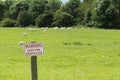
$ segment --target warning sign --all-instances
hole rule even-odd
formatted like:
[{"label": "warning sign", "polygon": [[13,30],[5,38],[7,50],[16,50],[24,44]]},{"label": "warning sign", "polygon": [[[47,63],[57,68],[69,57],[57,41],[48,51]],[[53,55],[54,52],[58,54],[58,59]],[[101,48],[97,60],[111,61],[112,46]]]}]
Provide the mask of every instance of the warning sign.
[{"label": "warning sign", "polygon": [[43,43],[39,43],[38,42],[34,43],[28,43],[24,45],[25,56],[32,56],[43,55],[44,50],[44,46]]}]

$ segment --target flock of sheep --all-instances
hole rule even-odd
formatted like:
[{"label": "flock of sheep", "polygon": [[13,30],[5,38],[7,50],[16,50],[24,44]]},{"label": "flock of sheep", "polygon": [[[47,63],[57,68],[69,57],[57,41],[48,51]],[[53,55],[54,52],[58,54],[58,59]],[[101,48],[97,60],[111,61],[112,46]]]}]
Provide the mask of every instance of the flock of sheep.
[{"label": "flock of sheep", "polygon": [[[74,27],[66,27],[68,28],[64,27],[59,27],[61,28],[57,27],[53,27],[53,30],[59,29],[64,30],[65,29],[69,30],[73,28]],[[38,29],[32,28],[26,28],[31,31],[36,31]],[[24,41],[20,41],[18,44],[20,47],[20,45],[24,45]],[[48,27],[44,27],[46,28],[40,28],[44,31],[43,32],[47,31]],[[23,36],[26,36],[28,34],[25,32],[24,31]],[[85,29],[83,26],[82,29]],[[76,27],[75,28],[76,30]],[[88,29],[89,29],[89,28],[88,27]]]}]

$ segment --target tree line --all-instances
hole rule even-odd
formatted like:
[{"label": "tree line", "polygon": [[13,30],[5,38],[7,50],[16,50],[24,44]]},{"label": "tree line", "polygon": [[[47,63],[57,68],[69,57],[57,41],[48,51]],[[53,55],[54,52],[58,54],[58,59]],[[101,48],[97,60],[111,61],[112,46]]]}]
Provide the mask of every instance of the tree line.
[{"label": "tree line", "polygon": [[4,27],[25,27],[29,26],[46,27],[56,27],[54,26],[61,27],[66,27],[80,25],[85,25],[91,27],[105,28],[110,29],[114,28],[119,29],[120,27],[120,0],[82,0],[84,1],[76,0],[70,0],[64,4],[63,4],[61,0],[0,0],[0,25]]}]

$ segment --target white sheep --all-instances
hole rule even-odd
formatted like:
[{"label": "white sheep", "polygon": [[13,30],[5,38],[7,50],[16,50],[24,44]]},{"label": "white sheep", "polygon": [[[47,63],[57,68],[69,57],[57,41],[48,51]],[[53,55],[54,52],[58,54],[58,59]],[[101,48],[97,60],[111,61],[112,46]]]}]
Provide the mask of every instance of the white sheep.
[{"label": "white sheep", "polygon": [[24,42],[22,41],[18,43],[19,46],[24,45]]},{"label": "white sheep", "polygon": [[45,32],[47,30],[45,29],[42,31]]},{"label": "white sheep", "polygon": [[82,29],[85,29],[83,26]]},{"label": "white sheep", "polygon": [[65,27],[61,27],[61,29],[65,29]]},{"label": "white sheep", "polygon": [[36,29],[31,29],[31,31],[36,31]]},{"label": "white sheep", "polygon": [[67,29],[70,30],[68,29],[72,29],[72,27],[68,27]]},{"label": "white sheep", "polygon": [[36,31],[36,29],[34,29],[30,27],[31,28],[26,28],[31,31]]},{"label": "white sheep", "polygon": [[23,32],[23,36],[27,35],[26,31],[24,34]]},{"label": "white sheep", "polygon": [[57,27],[53,27],[54,30],[59,28]]}]

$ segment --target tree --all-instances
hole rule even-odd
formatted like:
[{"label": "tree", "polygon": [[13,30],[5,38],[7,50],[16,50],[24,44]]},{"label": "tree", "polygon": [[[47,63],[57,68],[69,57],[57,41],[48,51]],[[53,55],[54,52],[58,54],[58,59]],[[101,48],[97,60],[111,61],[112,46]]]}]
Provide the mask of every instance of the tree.
[{"label": "tree", "polygon": [[46,0],[34,0],[30,3],[30,7],[29,11],[33,14],[35,20],[40,14],[43,14],[45,9],[45,5],[49,2]]},{"label": "tree", "polygon": [[73,16],[68,13],[59,11],[57,11],[54,16],[54,23],[53,21],[52,26],[64,27],[68,27],[73,25]]},{"label": "tree", "polygon": [[93,27],[93,17],[95,5],[96,0],[84,0],[81,6],[81,8],[83,12],[84,19],[83,24],[91,27],[92,25]]},{"label": "tree", "polygon": [[91,26],[90,20],[91,22],[92,18],[92,14],[90,10],[89,10],[85,13],[84,20],[85,25],[90,26]]},{"label": "tree", "polygon": [[48,0],[32,0],[30,3],[30,7],[29,11],[33,16],[34,22],[34,26],[36,22],[37,21],[35,21],[38,16],[44,13],[46,4],[48,4]]},{"label": "tree", "polygon": [[36,25],[39,27],[50,27],[53,21],[53,13],[48,13],[50,12],[46,13],[42,13],[44,14],[38,16],[36,19]]},{"label": "tree", "polygon": [[29,7],[29,3],[26,1],[20,0],[22,1],[17,1],[11,6],[9,11],[10,13],[10,18],[15,19],[16,20],[19,13],[19,12],[24,11],[28,11]]},{"label": "tree", "polygon": [[43,12],[54,12],[58,10],[58,8],[59,10],[62,4],[61,0],[48,0],[48,4],[45,5],[45,11]]},{"label": "tree", "polygon": [[17,19],[20,26],[21,25],[23,27],[31,25],[33,22],[33,18],[31,14],[26,11],[21,11],[19,14]]},{"label": "tree", "polygon": [[9,10],[12,5],[13,5],[14,1],[12,0],[6,0],[4,1],[5,9],[4,18],[9,18],[10,17],[10,13]]},{"label": "tree", "polygon": [[69,2],[65,4],[66,12],[70,14],[74,17],[76,17],[77,9],[78,8],[80,7],[80,0],[69,0]]},{"label": "tree", "polygon": [[12,6],[14,2],[13,0],[12,0],[5,0],[4,3],[7,11],[9,11],[11,5]]},{"label": "tree", "polygon": [[120,0],[98,0],[95,12],[96,12],[95,16],[94,17],[95,22],[97,27],[104,28],[120,28]]},{"label": "tree", "polygon": [[5,6],[1,0],[0,3],[0,20],[2,20],[4,15],[5,10]]},{"label": "tree", "polygon": [[74,22],[74,24],[76,24],[80,23],[83,18],[82,12],[80,7],[82,6],[80,6],[81,4],[80,0],[69,0],[66,4],[62,6],[62,11],[65,12],[66,12],[73,16]]}]

